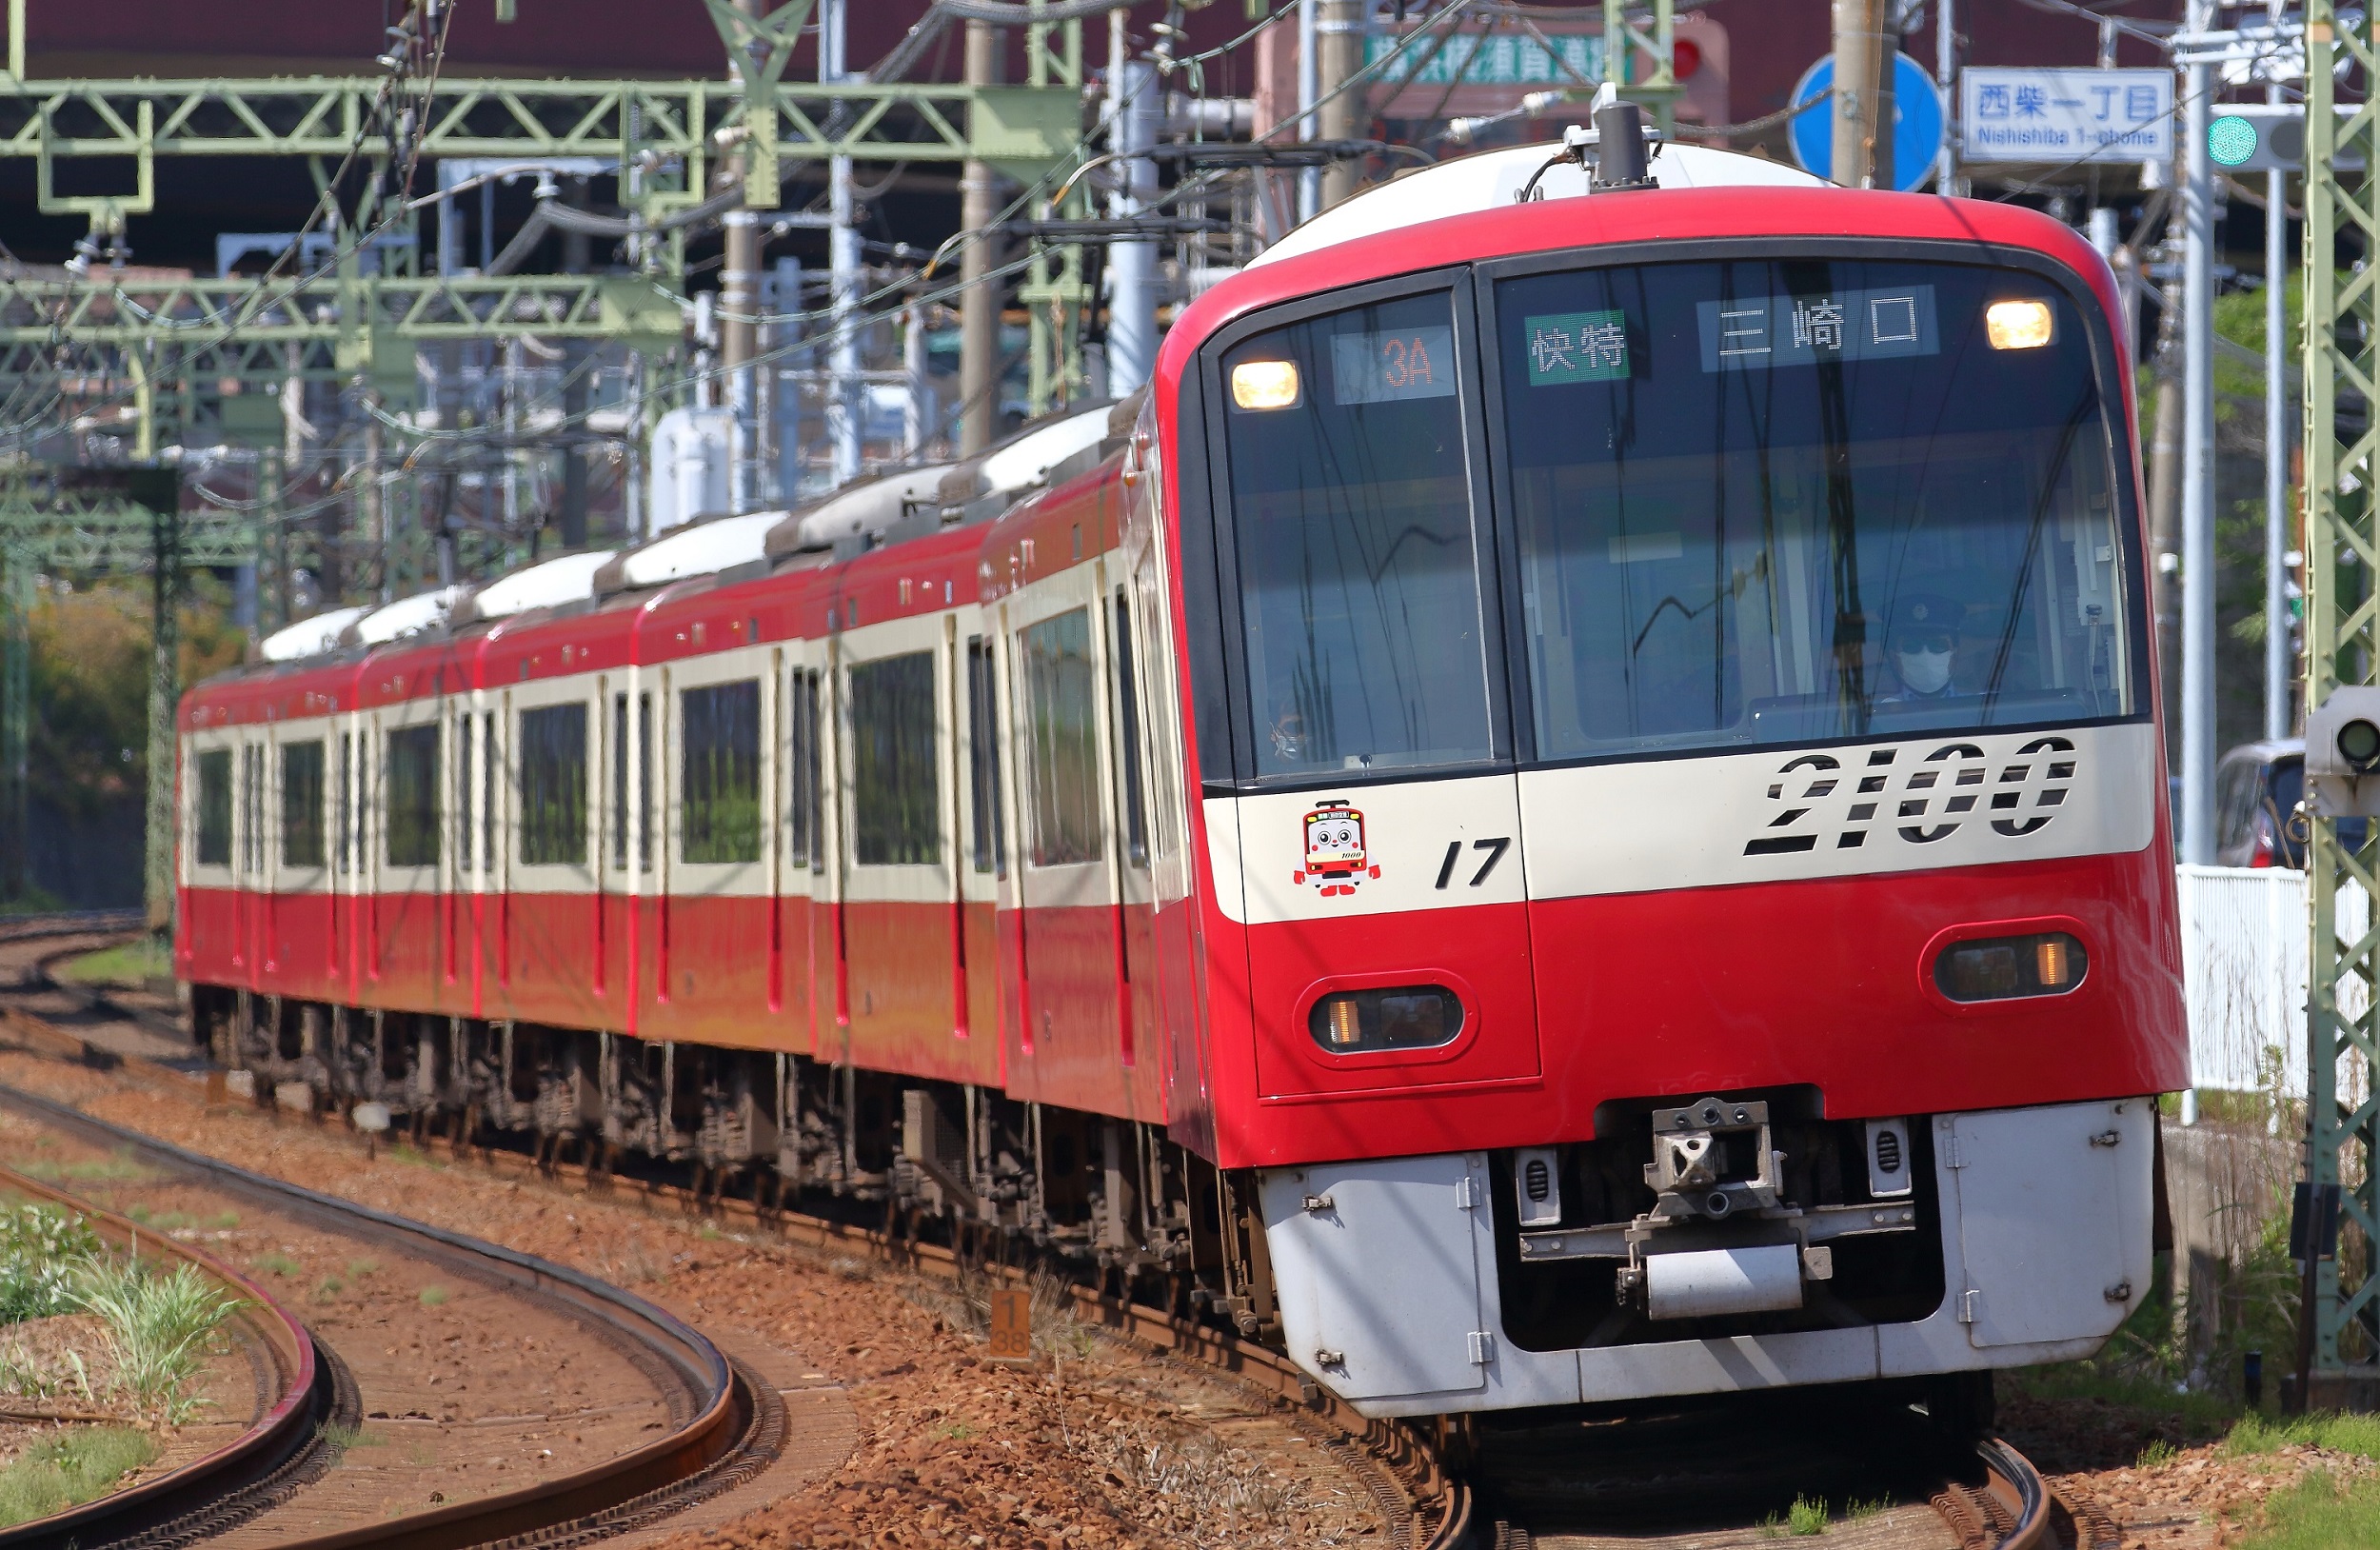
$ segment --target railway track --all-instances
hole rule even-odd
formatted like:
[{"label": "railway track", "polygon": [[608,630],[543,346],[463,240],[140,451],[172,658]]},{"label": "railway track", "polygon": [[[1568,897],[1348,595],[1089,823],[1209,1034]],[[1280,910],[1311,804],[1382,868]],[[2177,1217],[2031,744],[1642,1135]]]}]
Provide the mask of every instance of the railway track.
[{"label": "railway track", "polygon": [[[492,1544],[571,1545],[646,1524],[741,1483],[772,1461],[783,1442],[785,1414],[773,1387],[741,1371],[704,1336],[641,1298],[550,1262],[375,1211],[150,1139],[30,1093],[0,1087],[0,1107],[264,1210],[421,1261],[568,1318],[616,1350],[665,1397],[674,1421],[662,1437],[594,1465],[529,1485],[404,1516],[277,1541],[295,1550],[451,1550]],[[327,1422],[355,1423],[354,1393],[334,1352],[321,1347],[251,1280],[173,1244],[241,1287],[241,1295],[270,1312],[257,1321],[267,1332],[286,1321],[274,1359],[292,1373],[269,1418],[207,1461],[51,1519],[0,1533],[0,1546],[175,1550],[235,1527],[288,1500],[327,1467],[340,1444],[324,1431]],[[95,1209],[69,1191],[37,1185],[37,1192],[89,1213]],[[115,1232],[129,1238],[138,1224],[100,1212]]]},{"label": "railway track", "polygon": [[[1423,1550],[1492,1545],[1497,1550],[1594,1542],[1569,1534],[1534,1530],[1526,1519],[1490,1520],[1479,1506],[1472,1471],[1450,1469],[1435,1439],[1405,1423],[1366,1420],[1316,1385],[1283,1357],[1200,1323],[1080,1286],[1072,1288],[1078,1317],[1151,1348],[1216,1367],[1274,1397],[1310,1439],[1339,1455],[1370,1487],[1399,1543]],[[2095,1506],[2063,1500],[2022,1455],[2001,1440],[1986,1439],[1966,1480],[1935,1477],[1930,1499],[1934,1544],[1954,1542],[1965,1550],[2112,1550],[2119,1537]],[[424,1147],[502,1176],[540,1179],[592,1194],[629,1195],[684,1211],[712,1214],[811,1246],[867,1256],[946,1280],[979,1269],[946,1247],[744,1201],[495,1149],[424,1137]],[[108,929],[86,919],[0,929],[0,948]],[[66,949],[39,953],[30,966],[32,984],[69,995],[95,1011],[108,1009],[104,995],[62,984],[48,971]],[[155,1148],[216,1167],[227,1166],[74,1115],[120,1143]],[[331,1211],[354,1211],[347,1203],[254,1175],[267,1188],[307,1195]],[[69,1034],[53,1033],[59,1043],[92,1047]],[[430,1231],[388,1217],[383,1220],[401,1228]],[[0,1105],[19,1097],[0,1087]]]}]

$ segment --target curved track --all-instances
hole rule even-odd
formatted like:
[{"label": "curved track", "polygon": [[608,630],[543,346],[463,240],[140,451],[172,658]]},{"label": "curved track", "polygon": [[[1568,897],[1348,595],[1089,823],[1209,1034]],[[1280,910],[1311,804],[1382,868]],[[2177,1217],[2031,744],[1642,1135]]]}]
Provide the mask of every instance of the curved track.
[{"label": "curved track", "polygon": [[[771,1461],[781,1444],[785,1418],[772,1388],[747,1379],[703,1335],[646,1301],[550,1262],[375,1211],[145,1137],[33,1095],[0,1086],[0,1105],[273,1212],[389,1248],[561,1311],[596,1331],[651,1380],[682,1419],[664,1436],[599,1465],[520,1489],[291,1542],[291,1550],[450,1550],[533,1538],[542,1547],[575,1543],[650,1521],[739,1483]],[[275,1406],[270,1419],[209,1460],[62,1515],[0,1534],[0,1546],[169,1550],[231,1526],[291,1496],[331,1447],[320,1427],[334,1417],[337,1363],[289,1321],[305,1351],[303,1381]],[[228,1269],[207,1262],[266,1309],[270,1298]],[[41,1190],[88,1213],[93,1208],[64,1191]],[[107,1218],[128,1236],[135,1224]]]}]

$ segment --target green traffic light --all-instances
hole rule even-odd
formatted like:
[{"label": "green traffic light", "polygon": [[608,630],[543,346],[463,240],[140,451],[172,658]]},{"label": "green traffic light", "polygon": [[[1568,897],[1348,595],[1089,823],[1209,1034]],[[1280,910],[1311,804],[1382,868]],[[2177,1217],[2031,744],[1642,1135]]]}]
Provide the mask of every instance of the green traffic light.
[{"label": "green traffic light", "polygon": [[2208,151],[2212,160],[2226,167],[2238,167],[2249,161],[2256,153],[2259,136],[2254,124],[2246,118],[2227,116],[2215,118],[2208,129]]}]

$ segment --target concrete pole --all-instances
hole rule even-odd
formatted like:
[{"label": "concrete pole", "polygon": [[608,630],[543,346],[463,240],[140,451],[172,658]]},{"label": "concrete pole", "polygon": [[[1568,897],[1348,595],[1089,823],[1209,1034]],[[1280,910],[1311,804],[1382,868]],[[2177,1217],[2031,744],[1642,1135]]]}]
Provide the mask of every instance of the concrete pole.
[{"label": "concrete pole", "polygon": [[[829,161],[830,220],[829,241],[832,346],[830,353],[831,383],[826,407],[837,487],[859,477],[862,461],[862,407],[860,308],[863,275],[860,237],[856,226],[852,158],[835,155]],[[843,81],[847,74],[844,0],[823,0],[820,12],[820,74],[822,82]]]},{"label": "concrete pole", "polygon": [[[2287,282],[2287,173],[2277,169],[2267,172],[2265,229],[2265,374],[2266,626],[2264,723],[2267,739],[2284,739],[2293,731],[2292,694],[2294,662],[2291,643],[2286,555],[2290,548],[2289,474],[2291,439],[2285,344]],[[2268,85],[2268,103],[2278,104],[2284,100],[2280,85]],[[2276,25],[2281,17],[2280,0],[2273,0],[2271,14]]]},{"label": "concrete pole", "polygon": [[[739,209],[724,216],[724,250],[720,288],[721,358],[725,401],[734,417],[730,461],[729,504],[734,512],[748,509],[752,504],[756,395],[752,364],[757,348],[761,252],[759,215],[754,209]],[[766,0],[736,0],[737,9],[756,21],[764,14]],[[737,58],[730,63],[740,79],[748,64]]]},{"label": "concrete pole", "polygon": [[[1111,287],[1107,359],[1108,393],[1120,398],[1147,383],[1153,373],[1157,348],[1157,244],[1147,241],[1120,242],[1111,247],[1109,264]],[[1130,153],[1145,150],[1157,141],[1161,106],[1157,70],[1145,63],[1128,63],[1121,68],[1122,85],[1110,146],[1123,156],[1121,186],[1111,199],[1111,215],[1125,220],[1140,214],[1157,195],[1156,165],[1146,157]]]},{"label": "concrete pole", "polygon": [[177,780],[179,668],[178,608],[182,587],[179,472],[171,468],[143,468],[131,472],[129,494],[149,509],[152,517],[152,646],[149,706],[149,759],[146,810],[145,898],[148,929],[163,937],[173,929],[176,833],[174,793]]},{"label": "concrete pole", "polygon": [[[1366,10],[1364,0],[1322,0],[1321,16],[1318,23],[1318,87],[1327,96],[1361,70]],[[1343,90],[1319,103],[1316,115],[1318,137],[1326,140],[1355,139],[1361,130],[1362,91]],[[1359,190],[1359,168],[1353,159],[1340,159],[1322,172],[1322,208],[1333,208]]]},{"label": "concrete pole", "polygon": [[1834,110],[1832,120],[1832,180],[1843,188],[1870,188],[1874,168],[1875,94],[1880,64],[1877,57],[1878,32],[1874,18],[1881,0],[1832,0]]},{"label": "concrete pole", "polygon": [[[981,452],[994,440],[999,419],[999,337],[1002,296],[991,275],[1000,264],[998,241],[986,232],[997,214],[997,182],[990,164],[971,159],[964,164],[962,180],[962,225],[969,236],[962,248],[960,455],[968,458]],[[1002,38],[997,29],[986,22],[966,22],[965,78],[968,85],[995,85],[1000,80]]]},{"label": "concrete pole", "polygon": [[922,462],[933,421],[933,391],[929,382],[926,308],[913,301],[902,312],[902,364],[907,388],[903,427],[903,456],[908,462]]},{"label": "concrete pole", "polygon": [[[2189,66],[2185,75],[2185,174],[2180,193],[2184,240],[2184,425],[2181,517],[2182,658],[2181,852],[2184,863],[2211,864],[2214,854],[2212,790],[2216,756],[2214,720],[2214,574],[2212,488],[2211,312],[2212,185],[2206,140],[2210,115],[2210,70],[2204,64]],[[2208,31],[2212,22],[2212,0],[2191,0],[2189,30]]]},{"label": "concrete pole", "polygon": [[[1299,115],[1297,140],[1307,143],[1317,138],[1314,109],[1319,91],[1319,11],[1323,0],[1299,0],[1298,95]],[[1319,168],[1308,168],[1299,173],[1298,220],[1301,223],[1313,219],[1322,208],[1321,173]]]},{"label": "concrete pole", "polygon": [[1956,192],[1956,172],[1960,128],[1958,119],[1959,94],[1955,78],[1957,53],[1954,0],[1937,0],[1935,48],[1936,82],[1943,94],[1945,106],[1944,146],[1937,162],[1936,192],[1949,197]]}]

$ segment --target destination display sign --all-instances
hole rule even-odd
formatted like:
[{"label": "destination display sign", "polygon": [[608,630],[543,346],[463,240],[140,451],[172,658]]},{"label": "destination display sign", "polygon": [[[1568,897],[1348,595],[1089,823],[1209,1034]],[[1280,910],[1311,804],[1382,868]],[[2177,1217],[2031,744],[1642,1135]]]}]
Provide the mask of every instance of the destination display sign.
[{"label": "destination display sign", "polygon": [[1697,303],[1702,366],[1706,372],[1815,365],[1822,361],[1931,355],[1939,352],[1934,287],[1921,285],[1795,296],[1777,295],[1714,300]]},{"label": "destination display sign", "polygon": [[1451,327],[1437,326],[1332,335],[1334,402],[1339,406],[1451,396],[1457,391]]}]

